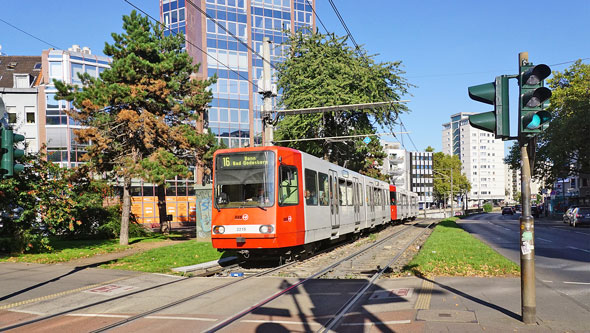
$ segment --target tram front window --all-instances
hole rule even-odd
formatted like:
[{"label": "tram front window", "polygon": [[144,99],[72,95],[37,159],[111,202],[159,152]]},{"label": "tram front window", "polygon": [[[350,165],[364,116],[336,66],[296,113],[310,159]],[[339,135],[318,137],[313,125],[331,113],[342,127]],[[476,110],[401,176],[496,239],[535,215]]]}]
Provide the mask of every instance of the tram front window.
[{"label": "tram front window", "polygon": [[257,207],[269,207],[274,205],[275,169],[275,152],[267,151],[260,152],[253,152],[221,154],[217,155],[215,163],[214,198],[215,207],[220,208]]}]

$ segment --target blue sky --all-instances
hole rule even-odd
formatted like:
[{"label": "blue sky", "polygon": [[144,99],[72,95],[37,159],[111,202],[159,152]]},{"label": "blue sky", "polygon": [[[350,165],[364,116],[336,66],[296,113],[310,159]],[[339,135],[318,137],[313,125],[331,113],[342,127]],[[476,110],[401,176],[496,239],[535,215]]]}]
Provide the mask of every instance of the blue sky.
[{"label": "blue sky", "polygon": [[[355,40],[380,61],[402,61],[406,78],[417,87],[411,89],[412,96],[406,96],[411,112],[400,117],[410,134],[402,136],[405,148],[422,150],[430,145],[440,152],[442,124],[450,120],[450,115],[459,112],[483,112],[492,110],[492,106],[469,100],[466,87],[493,81],[495,76],[506,74],[516,74],[518,53],[525,51],[529,53],[529,60],[536,64],[543,63],[551,66],[552,70],[562,71],[572,64],[563,62],[590,57],[590,0],[545,1],[512,0],[476,1],[407,1],[373,0],[367,1],[333,0]],[[102,54],[105,41],[112,43],[110,32],[121,32],[122,16],[134,9],[123,0],[89,1],[62,0],[58,1],[3,1],[0,18],[46,42],[31,37],[0,21],[0,43],[3,53],[10,55],[40,55],[42,50],[54,46],[65,50],[73,44],[90,47],[94,54]],[[317,0],[316,12],[329,31],[341,36],[346,34],[328,0]],[[159,0],[129,0],[134,4],[157,18],[159,14]],[[511,80],[511,114],[516,112],[516,83]],[[317,21],[320,32],[326,31]],[[510,127],[515,130],[514,120]]]}]

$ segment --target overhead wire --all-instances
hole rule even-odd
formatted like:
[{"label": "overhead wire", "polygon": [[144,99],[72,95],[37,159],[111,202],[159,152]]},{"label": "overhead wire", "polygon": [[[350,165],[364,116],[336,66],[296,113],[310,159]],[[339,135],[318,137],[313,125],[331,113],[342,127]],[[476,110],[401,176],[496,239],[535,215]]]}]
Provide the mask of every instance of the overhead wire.
[{"label": "overhead wire", "polygon": [[321,19],[315,10],[313,5],[308,1],[310,0],[305,0],[307,3],[311,8],[316,18],[317,18],[324,29],[327,35],[329,32],[328,30]]},{"label": "overhead wire", "polygon": [[[225,67],[236,74],[243,79],[249,82],[254,86],[256,86],[256,84],[248,78],[243,76],[241,73],[233,69],[224,63],[220,61],[212,56],[207,52],[187,39],[186,36],[183,36],[185,42],[193,46],[199,50]],[[146,12],[128,0],[123,0],[136,9],[157,23],[165,28],[171,33],[177,35],[178,33],[174,31],[159,21],[154,18]]]},{"label": "overhead wire", "polygon": [[52,47],[56,49],[63,49],[59,47],[58,47],[53,44],[46,41],[31,34],[4,20],[0,18],[0,21],[25,34]]},{"label": "overhead wire", "polygon": [[338,10],[333,1],[334,0],[329,0],[330,3],[333,9],[340,21],[345,30],[346,30],[347,34],[351,40],[354,45],[357,52],[360,52],[360,47],[359,47],[347,26],[343,18],[340,14]]},{"label": "overhead wire", "polygon": [[224,30],[227,34],[231,36],[246,47],[246,48],[250,50],[255,54],[262,59],[263,62],[266,62],[272,67],[276,70],[277,69],[275,65],[273,65],[271,61],[266,59],[250,46],[240,38],[232,33],[228,30],[214,18],[204,11],[200,7],[196,5],[190,0],[186,0],[186,2],[190,4],[192,7],[196,9],[208,18],[213,22],[219,27]]}]

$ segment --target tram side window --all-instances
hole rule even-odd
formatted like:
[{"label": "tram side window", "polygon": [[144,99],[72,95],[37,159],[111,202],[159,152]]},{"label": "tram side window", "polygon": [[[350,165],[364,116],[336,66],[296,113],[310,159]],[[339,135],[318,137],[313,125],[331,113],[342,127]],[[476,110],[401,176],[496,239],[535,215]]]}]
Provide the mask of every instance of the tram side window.
[{"label": "tram side window", "polygon": [[290,205],[295,205],[299,203],[298,187],[298,172],[296,167],[292,166],[281,166],[280,169],[279,205],[283,206]]},{"label": "tram side window", "polygon": [[346,183],[347,189],[347,202],[348,206],[352,206],[354,205],[353,196],[353,186],[351,181],[347,181]]},{"label": "tram side window", "polygon": [[391,191],[390,194],[390,200],[391,206],[396,206],[397,204],[397,200],[396,196],[397,192],[393,191]]},{"label": "tram side window", "polygon": [[328,175],[327,175],[323,173],[318,173],[319,187],[319,202],[321,206],[328,206],[329,204],[329,186]]},{"label": "tram side window", "polygon": [[317,177],[317,173],[314,171],[305,168],[305,197],[307,205],[318,205]]},{"label": "tram side window", "polygon": [[339,179],[339,184],[340,206],[346,206],[347,204],[346,199],[347,201],[346,190],[346,181],[342,179]]}]

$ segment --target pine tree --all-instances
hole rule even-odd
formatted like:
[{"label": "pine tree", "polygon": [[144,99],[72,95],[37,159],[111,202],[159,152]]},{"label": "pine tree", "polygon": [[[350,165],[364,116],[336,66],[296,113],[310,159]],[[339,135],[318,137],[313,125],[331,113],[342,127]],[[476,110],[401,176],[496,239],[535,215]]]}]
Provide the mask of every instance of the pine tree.
[{"label": "pine tree", "polygon": [[108,176],[119,183],[122,179],[123,189],[120,244],[128,245],[128,230],[131,204],[130,191],[132,179],[139,178],[164,186],[165,180],[178,176],[189,176],[189,165],[195,165],[197,160],[209,157],[214,139],[212,135],[199,133],[196,129],[196,124],[201,121],[207,105],[213,96],[206,88],[216,80],[196,78],[199,68],[182,48],[185,39],[180,35],[165,36],[164,31],[144,17],[134,11],[128,16],[123,16],[123,34],[112,33],[113,44],[105,43],[104,53],[112,58],[111,67],[100,74],[100,78],[92,78],[87,74],[81,75],[82,87],[71,86],[55,80],[55,84],[59,92],[57,98],[72,101],[75,108],[67,114],[84,128],[75,131],[77,142],[89,144],[85,158],[92,170]]}]

